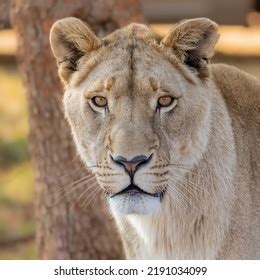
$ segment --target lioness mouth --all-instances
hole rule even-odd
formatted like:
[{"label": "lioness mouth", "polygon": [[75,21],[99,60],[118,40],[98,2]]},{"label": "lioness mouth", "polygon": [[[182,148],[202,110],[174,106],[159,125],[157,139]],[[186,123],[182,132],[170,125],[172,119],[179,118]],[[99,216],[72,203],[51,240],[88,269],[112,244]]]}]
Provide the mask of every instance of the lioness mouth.
[{"label": "lioness mouth", "polygon": [[132,183],[127,187],[119,192],[116,193],[111,195],[110,198],[114,198],[113,197],[125,194],[132,196],[134,196],[138,194],[142,194],[160,198],[160,201],[163,198],[165,191],[154,193],[150,193],[145,191],[136,185]]}]

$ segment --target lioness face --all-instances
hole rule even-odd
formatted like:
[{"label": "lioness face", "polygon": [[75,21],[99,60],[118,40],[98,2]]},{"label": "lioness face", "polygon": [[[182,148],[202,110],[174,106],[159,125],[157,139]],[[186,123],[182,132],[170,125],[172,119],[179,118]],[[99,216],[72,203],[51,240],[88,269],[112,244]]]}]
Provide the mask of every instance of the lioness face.
[{"label": "lioness face", "polygon": [[173,54],[168,52],[163,45],[159,46],[158,39],[152,36],[148,28],[141,25],[132,25],[128,28],[119,31],[104,39],[100,47],[95,50],[94,59],[82,57],[79,63],[81,69],[74,72],[66,86],[64,101],[65,114],[70,123],[77,149],[86,165],[94,172],[99,185],[105,192],[112,210],[122,214],[152,214],[162,207],[167,196],[174,196],[174,187],[182,179],[189,167],[195,164],[201,158],[207,144],[209,125],[210,105],[206,82],[197,77],[198,73],[190,70]]}]

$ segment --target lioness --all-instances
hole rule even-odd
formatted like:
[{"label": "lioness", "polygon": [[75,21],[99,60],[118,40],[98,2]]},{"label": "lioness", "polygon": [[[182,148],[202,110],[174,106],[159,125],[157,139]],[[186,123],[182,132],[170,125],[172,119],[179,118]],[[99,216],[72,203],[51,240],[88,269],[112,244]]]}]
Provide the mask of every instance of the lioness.
[{"label": "lioness", "polygon": [[233,67],[225,65],[209,65],[209,60],[212,56],[214,47],[219,37],[217,24],[206,18],[201,18],[182,21],[163,38],[156,35],[147,26],[140,24],[131,24],[100,40],[81,20],[74,18],[66,18],[56,22],[50,32],[51,47],[58,64],[59,74],[65,86],[64,103],[65,113],[70,125],[77,149],[86,166],[92,168],[100,187],[104,190],[123,241],[126,257],[130,259],[252,259],[259,258],[259,194],[257,161],[259,157],[258,127],[260,82],[253,77]]}]

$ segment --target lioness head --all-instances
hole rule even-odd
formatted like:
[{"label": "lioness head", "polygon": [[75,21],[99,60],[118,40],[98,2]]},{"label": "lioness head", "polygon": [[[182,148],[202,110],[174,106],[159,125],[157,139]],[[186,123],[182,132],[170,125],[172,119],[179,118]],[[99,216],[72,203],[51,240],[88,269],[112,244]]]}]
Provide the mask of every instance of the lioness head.
[{"label": "lioness head", "polygon": [[194,165],[202,157],[208,142],[211,104],[208,86],[208,61],[212,55],[214,46],[218,38],[217,24],[205,18],[184,21],[171,30],[165,38],[159,38],[145,25],[131,24],[100,40],[82,21],[75,18],[66,18],[56,22],[52,28],[50,35],[51,48],[58,62],[59,74],[65,86],[64,103],[65,113],[70,125],[77,149],[84,162],[94,172],[99,184],[105,191],[112,209],[122,214],[150,214],[162,207],[165,197],[174,195],[174,187],[185,173],[185,167]]}]

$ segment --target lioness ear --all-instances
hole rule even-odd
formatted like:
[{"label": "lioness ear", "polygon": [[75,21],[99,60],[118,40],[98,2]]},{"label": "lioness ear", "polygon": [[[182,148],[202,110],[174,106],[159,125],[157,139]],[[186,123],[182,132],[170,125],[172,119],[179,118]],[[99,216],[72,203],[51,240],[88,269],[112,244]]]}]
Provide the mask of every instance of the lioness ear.
[{"label": "lioness ear", "polygon": [[52,51],[57,61],[59,69],[59,74],[62,80],[66,85],[72,73],[77,70],[78,64],[78,60],[83,56],[100,47],[101,43],[94,33],[89,29],[89,27],[80,20],[76,18],[70,17],[68,18],[62,19],[55,22],[51,29],[50,34],[50,43]]},{"label": "lioness ear", "polygon": [[197,69],[199,73],[203,74],[208,63],[210,58],[213,56],[214,47],[218,40],[219,36],[217,32],[219,26],[214,22],[205,18],[200,18],[196,19],[186,20],[179,23],[176,27],[172,29],[169,33],[162,41],[165,46],[170,47],[174,50],[175,54],[179,57],[182,62],[191,67]]}]

